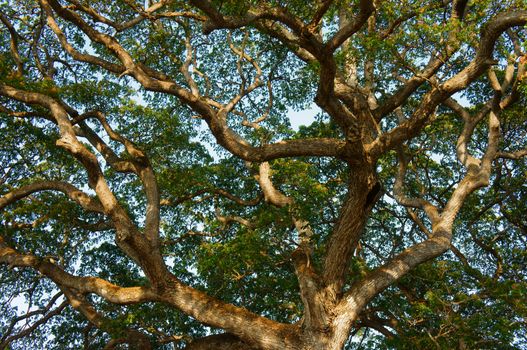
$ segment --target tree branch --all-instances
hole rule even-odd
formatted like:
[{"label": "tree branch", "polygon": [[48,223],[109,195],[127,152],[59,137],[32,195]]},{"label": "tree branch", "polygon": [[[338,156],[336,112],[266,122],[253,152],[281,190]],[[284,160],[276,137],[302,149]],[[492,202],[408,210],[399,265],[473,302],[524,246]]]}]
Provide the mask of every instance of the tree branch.
[{"label": "tree branch", "polygon": [[88,211],[104,213],[103,205],[96,199],[92,198],[88,195],[74,186],[68,183],[59,181],[43,181],[41,182],[37,182],[27,185],[3,195],[0,199],[0,210],[4,209],[7,205],[11,204],[36,192],[49,190],[61,192],[65,194],[72,200]]},{"label": "tree branch", "polygon": [[47,259],[38,257],[31,254],[22,254],[11,248],[5,243],[4,239],[0,235],[0,263],[6,264],[11,267],[27,267],[32,268],[44,275],[48,277],[59,286],[63,286],[77,290],[82,294],[92,293],[96,294],[112,303],[121,304],[126,304],[157,300],[160,298],[153,290],[147,287],[121,287],[99,278],[95,277],[81,277],[73,275],[65,271]]},{"label": "tree branch", "polygon": [[375,10],[374,1],[370,0],[361,0],[359,4],[359,12],[355,18],[337,32],[325,45],[328,52],[333,52],[343,44],[345,40],[346,40],[362,28],[374,11]]}]

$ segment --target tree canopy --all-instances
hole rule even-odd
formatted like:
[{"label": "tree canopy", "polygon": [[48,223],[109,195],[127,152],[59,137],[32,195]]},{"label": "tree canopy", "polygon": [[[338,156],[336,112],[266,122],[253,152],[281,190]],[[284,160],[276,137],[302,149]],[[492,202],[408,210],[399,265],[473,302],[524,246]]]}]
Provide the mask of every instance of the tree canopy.
[{"label": "tree canopy", "polygon": [[[0,349],[502,349],[527,349],[527,87],[526,0],[331,0],[303,1],[173,0],[0,0]],[[305,119],[291,120],[293,112]]]}]

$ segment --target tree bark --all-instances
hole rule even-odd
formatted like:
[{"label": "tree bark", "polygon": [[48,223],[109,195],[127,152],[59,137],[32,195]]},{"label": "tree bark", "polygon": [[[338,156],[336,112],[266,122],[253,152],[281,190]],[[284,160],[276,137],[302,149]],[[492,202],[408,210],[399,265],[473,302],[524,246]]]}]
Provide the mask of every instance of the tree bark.
[{"label": "tree bark", "polygon": [[188,344],[185,348],[185,350],[257,350],[253,347],[242,341],[237,337],[233,335],[228,333],[224,333],[205,337],[194,340]]}]

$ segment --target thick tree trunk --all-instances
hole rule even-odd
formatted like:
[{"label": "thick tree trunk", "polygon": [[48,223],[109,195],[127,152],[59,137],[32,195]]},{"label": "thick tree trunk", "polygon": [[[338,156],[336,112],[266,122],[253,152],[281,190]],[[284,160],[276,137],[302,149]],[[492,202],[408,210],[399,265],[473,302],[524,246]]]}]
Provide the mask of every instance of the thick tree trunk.
[{"label": "thick tree trunk", "polygon": [[227,333],[223,333],[209,336],[197,339],[191,342],[184,350],[248,350],[257,349],[250,346],[246,343],[242,341],[234,335]]},{"label": "thick tree trunk", "polygon": [[336,295],[340,295],[345,284],[350,260],[362,234],[370,213],[372,207],[378,197],[380,189],[372,165],[365,162],[362,166],[353,168],[350,175],[351,179],[349,185],[347,198],[341,210],[339,219],[329,240],[327,250],[323,276],[325,285]]},{"label": "thick tree trunk", "polygon": [[[277,349],[275,348],[261,348],[252,346],[244,342],[234,335],[227,333],[223,333],[199,338],[188,344],[185,350],[260,350]],[[304,332],[301,338],[301,342],[295,345],[292,345],[285,348],[281,348],[276,350],[342,350],[342,343],[335,337],[335,333],[329,330],[325,333],[321,332]]]}]

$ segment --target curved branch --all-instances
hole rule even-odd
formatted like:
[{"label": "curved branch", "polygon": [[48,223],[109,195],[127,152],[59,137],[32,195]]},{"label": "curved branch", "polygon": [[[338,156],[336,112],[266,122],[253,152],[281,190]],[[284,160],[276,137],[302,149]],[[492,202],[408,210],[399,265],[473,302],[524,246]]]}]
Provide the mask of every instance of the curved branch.
[{"label": "curved branch", "polygon": [[319,0],[319,5],[312,19],[307,26],[307,27],[310,32],[314,32],[319,25],[323,17],[329,9],[329,7],[333,4],[333,0]]},{"label": "curved branch", "polygon": [[0,113],[2,113],[15,118],[40,118],[56,123],[55,119],[47,113],[46,112],[28,111],[13,111],[2,105],[0,105]]},{"label": "curved branch", "polygon": [[[124,160],[119,157],[107,144],[102,138],[97,135],[87,124],[82,121],[77,123],[80,127],[82,131],[82,137],[86,138],[104,158],[107,163],[114,169],[119,172],[128,173],[137,173],[137,170],[134,165],[131,161]],[[80,115],[83,117],[86,115]]]},{"label": "curved branch", "polygon": [[271,180],[271,176],[270,171],[271,171],[270,166],[268,162],[264,162],[259,165],[259,172],[257,176],[255,176],[264,194],[264,197],[266,201],[278,207],[284,207],[293,203],[293,199],[285,195],[275,188]]},{"label": "curved branch", "polygon": [[416,266],[440,255],[449,249],[451,240],[451,234],[441,229],[430,238],[422,242],[407,249],[385,264],[371,272],[364,278],[354,284],[346,294],[336,309],[337,318],[336,322],[340,327],[345,328],[340,332],[347,335],[351,326],[351,320],[357,319],[358,315],[357,310],[361,310],[371,299],[409,271]]},{"label": "curved branch", "polygon": [[91,197],[71,184],[59,181],[41,181],[27,185],[3,195],[0,199],[0,210],[4,209],[7,205],[11,204],[36,192],[49,190],[61,192],[65,194],[72,200],[88,211],[104,213],[104,209],[102,205],[98,200]]},{"label": "curved branch", "polygon": [[[157,276],[163,275],[166,269],[158,245],[158,229],[147,232],[146,237],[142,235],[125,210],[118,201],[105,179],[97,157],[92,153],[78,140],[73,126],[63,105],[47,95],[17,89],[0,83],[0,95],[29,104],[37,104],[49,109],[59,128],[60,138],[56,143],[65,149],[77,159],[86,169],[88,176],[88,183],[95,191],[104,209],[104,213],[110,217],[116,229],[116,240],[122,250],[142,267],[153,283],[157,281]],[[146,251],[152,254],[142,254]],[[154,215],[159,214],[154,211]]]},{"label": "curved branch", "polygon": [[256,147],[251,145],[228,127],[224,121],[220,121],[218,117],[212,119],[206,120],[210,128],[218,143],[234,155],[244,160],[252,162],[264,162],[279,158],[305,156],[326,157],[336,157],[344,159],[349,157],[344,141],[332,138],[321,138],[303,139],[285,140]]},{"label": "curved branch", "polygon": [[[393,94],[380,106],[374,112],[375,120],[380,120],[385,116],[393,111],[404,103],[408,98],[412,94],[424,83],[430,80],[453,54],[459,49],[459,42],[456,30],[452,30],[449,35],[446,44],[446,52],[442,54],[438,53],[436,55],[432,55],[423,70],[406,81],[402,87]],[[449,21],[450,25],[460,26],[463,19],[468,0],[456,0],[452,6],[452,12]],[[434,10],[446,5],[442,4],[437,7],[431,5],[430,9]]]},{"label": "curved branch", "polygon": [[[22,315],[12,319],[8,327],[4,330],[4,334],[0,335],[0,341],[1,341],[0,345],[2,349],[8,345],[3,343],[8,343],[14,340],[10,335],[18,322],[25,320],[27,320],[33,316],[45,314],[50,311],[50,310],[55,303],[62,294],[61,292],[54,294],[51,298],[45,307],[41,308],[31,311],[29,311]],[[24,335],[19,336],[23,337]]]},{"label": "curved branch", "polygon": [[[131,167],[141,180],[147,201],[146,211],[145,230],[146,235],[155,246],[158,244],[158,235],[160,219],[160,196],[156,177],[147,155],[132,142],[118,133],[114,131],[107,121],[105,114],[99,111],[89,113],[99,121],[110,138],[111,139],[124,145],[127,152],[132,158],[132,162],[121,161],[118,157],[116,161],[116,155],[106,146],[102,140],[92,133],[90,134],[97,142],[107,154],[107,158],[115,164],[124,164],[131,163]],[[83,122],[80,127],[84,130],[89,131],[89,128]]]},{"label": "curved branch", "polygon": [[374,158],[377,158],[388,150],[395,148],[403,142],[415,136],[426,124],[430,119],[438,105],[448,99],[455,93],[466,87],[478,78],[493,64],[492,55],[497,38],[505,31],[509,28],[527,24],[527,11],[511,11],[513,12],[501,13],[496,16],[483,28],[479,45],[475,58],[462,70],[447,81],[434,88],[423,97],[420,105],[413,114],[412,117],[393,129],[377,138],[369,147],[370,152]]},{"label": "curved branch", "polygon": [[[125,73],[133,75],[137,81],[149,90],[171,94],[179,98],[191,107],[205,119],[218,143],[236,156],[248,161],[260,162],[283,157],[306,156],[335,156],[344,157],[343,145],[346,143],[333,139],[289,140],[254,148],[226,125],[226,113],[228,109],[220,109],[219,113],[213,110],[207,100],[194,95],[189,91],[170,81],[158,76],[153,77],[148,74],[152,73],[141,65],[136,64],[131,57],[114,38],[96,31],[86,23],[75,13],[63,7],[55,0],[40,0],[46,9],[51,7],[63,18],[77,26],[93,40],[107,47],[122,63],[126,69]],[[109,67],[108,70],[123,73],[122,69]],[[107,68],[102,63],[100,67]]]},{"label": "curved branch", "polygon": [[204,17],[191,12],[184,11],[180,12],[174,12],[170,11],[164,12],[156,12],[163,8],[169,2],[166,0],[162,0],[151,5],[147,9],[132,7],[138,14],[137,16],[125,22],[120,23],[103,16],[91,7],[85,6],[79,2],[74,0],[68,0],[68,2],[73,4],[72,8],[83,12],[90,16],[95,21],[113,27],[117,32],[121,32],[138,24],[147,19],[154,20],[158,18],[175,17],[186,17],[204,21]]},{"label": "curved branch", "polygon": [[125,67],[102,59],[96,56],[91,55],[82,53],[76,50],[68,41],[65,35],[60,28],[56,22],[49,7],[46,2],[41,2],[43,8],[46,13],[47,24],[55,34],[64,50],[76,60],[82,62],[84,62],[102,67],[112,73],[121,74],[125,71]]},{"label": "curved branch", "polygon": [[0,236],[0,263],[6,264],[10,267],[24,267],[32,268],[48,277],[59,286],[63,286],[74,289],[84,294],[91,293],[96,294],[112,303],[121,304],[127,304],[158,300],[159,296],[154,291],[147,287],[121,287],[111,283],[103,279],[95,277],[81,277],[73,275],[67,272],[47,259],[41,258],[31,254],[22,254],[11,248],[5,243],[3,237]]},{"label": "curved branch", "polygon": [[239,337],[251,345],[255,345],[260,348],[285,349],[290,347],[295,348],[301,343],[298,325],[283,324],[255,314],[244,308],[232,305],[213,298],[202,292],[185,285],[173,275],[168,275],[165,288],[160,299],[170,305],[177,307],[183,312],[208,325],[220,328]]},{"label": "curved branch", "polygon": [[520,150],[513,152],[497,152],[497,153],[496,157],[501,158],[509,159],[514,160],[518,160],[524,157],[527,157],[527,149],[522,149],[524,150]]}]

